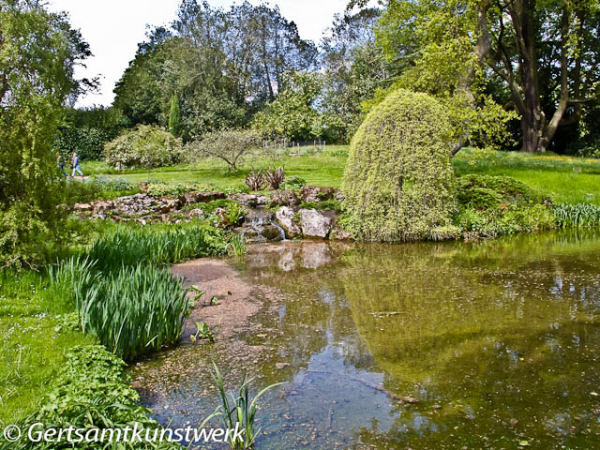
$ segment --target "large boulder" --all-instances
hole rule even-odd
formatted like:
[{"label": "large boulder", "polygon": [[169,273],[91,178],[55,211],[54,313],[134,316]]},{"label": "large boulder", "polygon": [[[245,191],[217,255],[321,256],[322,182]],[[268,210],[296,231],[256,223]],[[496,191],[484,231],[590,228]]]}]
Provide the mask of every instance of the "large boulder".
[{"label": "large boulder", "polygon": [[299,226],[295,222],[295,213],[293,209],[289,207],[283,206],[276,212],[275,217],[278,223],[285,232],[286,238],[293,239],[301,235],[302,231]]},{"label": "large boulder", "polygon": [[304,237],[309,238],[319,238],[326,239],[331,231],[335,220],[335,213],[331,211],[319,211],[312,209],[302,209],[299,211],[301,228]]},{"label": "large boulder", "polygon": [[228,198],[236,201],[246,207],[253,208],[263,207],[268,204],[268,199],[266,195],[260,194],[252,194],[236,193],[228,196]]}]

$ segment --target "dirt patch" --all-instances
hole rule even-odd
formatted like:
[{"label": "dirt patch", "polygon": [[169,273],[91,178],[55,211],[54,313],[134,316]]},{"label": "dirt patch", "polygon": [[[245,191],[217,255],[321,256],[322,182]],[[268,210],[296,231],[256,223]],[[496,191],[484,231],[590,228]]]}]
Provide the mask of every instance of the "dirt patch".
[{"label": "dirt patch", "polygon": [[[195,322],[206,322],[214,331],[216,328],[215,336],[219,339],[229,338],[247,326],[249,319],[259,311],[260,304],[255,295],[253,287],[241,279],[238,274],[225,260],[209,258],[197,260],[173,266],[172,271],[175,276],[184,277],[186,286],[195,286],[206,293],[196,302],[190,316],[186,321],[182,341],[190,343],[190,335],[195,334],[196,330]],[[211,298],[216,298],[218,304],[210,306]],[[190,297],[194,297],[195,293],[190,291]]]}]

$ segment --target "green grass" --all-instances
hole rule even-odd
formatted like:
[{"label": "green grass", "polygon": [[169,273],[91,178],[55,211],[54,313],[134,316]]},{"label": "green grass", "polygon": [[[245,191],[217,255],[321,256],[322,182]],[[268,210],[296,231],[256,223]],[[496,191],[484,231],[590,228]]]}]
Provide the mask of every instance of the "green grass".
[{"label": "green grass", "polygon": [[48,292],[49,281],[47,277],[31,271],[14,272],[2,271],[0,278],[0,425],[11,424],[32,414],[38,409],[43,395],[49,391],[52,381],[66,361],[66,353],[74,346],[94,343],[95,339],[80,332],[67,330],[57,331],[58,315],[73,312],[60,292]]},{"label": "green grass", "polygon": [[[543,155],[533,155],[516,152],[495,152],[464,149],[452,160],[457,174],[508,175],[552,196],[555,203],[588,203],[600,205],[600,160],[575,157],[560,156],[550,153]],[[301,149],[299,156],[295,152],[281,153],[275,158],[257,155],[248,158],[240,171],[232,174],[221,161],[209,159],[195,166],[183,165],[152,171],[149,178],[172,184],[187,182],[209,184],[218,189],[229,189],[242,185],[246,176],[253,168],[263,169],[273,165],[284,165],[287,177],[297,176],[306,180],[307,184],[340,188],[348,151],[348,146],[328,146],[322,151],[315,153]],[[109,169],[101,163],[88,163],[95,174],[118,178],[125,178],[131,182],[148,181],[148,172],[137,170],[116,175],[114,170]]]}]

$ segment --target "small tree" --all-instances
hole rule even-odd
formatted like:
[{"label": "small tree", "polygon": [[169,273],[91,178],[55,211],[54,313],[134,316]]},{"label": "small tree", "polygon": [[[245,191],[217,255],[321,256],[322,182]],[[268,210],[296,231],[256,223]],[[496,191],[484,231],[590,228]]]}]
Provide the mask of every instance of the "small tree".
[{"label": "small tree", "polygon": [[169,120],[169,130],[172,135],[177,138],[181,137],[181,115],[180,110],[179,99],[177,93],[172,97],[171,102]]},{"label": "small tree", "polygon": [[451,132],[450,122],[443,106],[429,95],[400,90],[389,96],[369,114],[353,139],[345,172],[342,189],[345,195],[344,207],[347,213],[346,228],[357,238],[362,240],[391,242],[424,239],[436,228],[451,225],[450,215],[454,207],[454,174],[450,160],[451,150],[450,146]]},{"label": "small tree", "polygon": [[190,160],[195,161],[206,155],[215,157],[224,161],[232,171],[237,171],[242,158],[251,150],[257,148],[261,145],[262,141],[260,134],[250,130],[226,130],[224,131],[210,133],[204,136],[202,140],[190,143],[186,146],[186,151]]}]

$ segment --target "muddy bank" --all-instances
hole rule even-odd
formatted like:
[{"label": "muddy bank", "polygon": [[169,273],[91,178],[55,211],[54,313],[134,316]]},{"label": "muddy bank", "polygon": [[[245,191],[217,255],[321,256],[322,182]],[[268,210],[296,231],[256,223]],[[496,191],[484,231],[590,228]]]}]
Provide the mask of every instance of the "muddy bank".
[{"label": "muddy bank", "polygon": [[[239,274],[230,266],[226,260],[210,258],[192,261],[172,266],[173,276],[184,277],[186,286],[192,286],[205,292],[203,296],[197,299],[189,317],[186,321],[185,328],[181,338],[182,343],[191,342],[190,337],[196,333],[196,322],[206,322],[213,331],[217,339],[229,338],[247,326],[249,318],[256,314],[260,308],[260,302],[253,287],[240,279]],[[188,295],[192,298],[197,294],[192,290]],[[211,305],[211,299],[216,299],[216,304]]]}]

